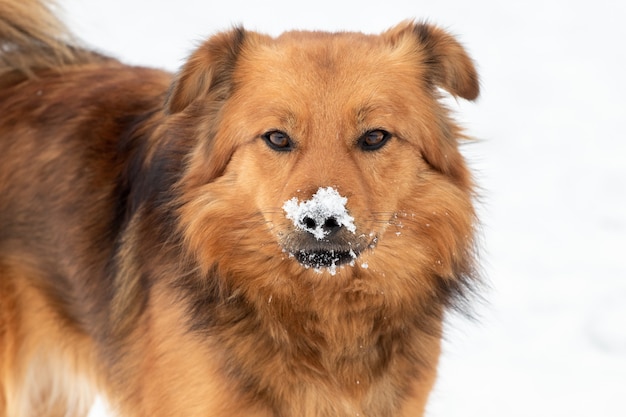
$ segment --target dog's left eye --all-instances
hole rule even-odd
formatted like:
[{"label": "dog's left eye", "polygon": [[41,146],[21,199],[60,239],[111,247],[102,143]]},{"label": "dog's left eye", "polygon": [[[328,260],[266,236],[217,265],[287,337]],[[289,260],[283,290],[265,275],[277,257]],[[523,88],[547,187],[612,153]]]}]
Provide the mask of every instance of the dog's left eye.
[{"label": "dog's left eye", "polygon": [[362,150],[371,151],[379,149],[386,144],[386,142],[390,139],[391,135],[390,133],[384,130],[376,129],[378,130],[372,130],[367,132],[359,139],[358,143]]},{"label": "dog's left eye", "polygon": [[275,150],[280,151],[290,151],[293,147],[293,143],[290,137],[285,133],[281,131],[272,131],[265,133],[262,137],[269,147]]}]

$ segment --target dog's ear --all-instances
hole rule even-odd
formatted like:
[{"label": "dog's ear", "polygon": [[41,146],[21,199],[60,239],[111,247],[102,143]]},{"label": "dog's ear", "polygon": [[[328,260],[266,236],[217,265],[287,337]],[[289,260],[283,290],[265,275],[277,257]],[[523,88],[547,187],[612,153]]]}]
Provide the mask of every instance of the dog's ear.
[{"label": "dog's ear", "polygon": [[174,80],[167,98],[165,107],[167,112],[171,114],[180,112],[197,99],[206,96],[209,92],[222,99],[229,95],[231,86],[230,80],[236,64],[237,58],[241,50],[246,36],[246,31],[239,27],[230,31],[217,34],[208,39],[192,54]]},{"label": "dog's ear", "polygon": [[441,87],[453,95],[472,101],[478,97],[480,88],[478,76],[473,62],[459,42],[451,35],[439,28],[425,23],[404,22],[385,33],[394,44],[411,39],[416,44],[417,50],[421,57],[421,62],[425,67],[426,82]]}]

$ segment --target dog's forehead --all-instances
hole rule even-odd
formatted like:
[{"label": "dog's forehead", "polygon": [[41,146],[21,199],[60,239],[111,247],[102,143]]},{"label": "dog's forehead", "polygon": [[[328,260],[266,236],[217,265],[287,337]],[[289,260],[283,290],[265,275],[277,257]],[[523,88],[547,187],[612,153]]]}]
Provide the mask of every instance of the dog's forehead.
[{"label": "dog's forehead", "polygon": [[415,71],[414,62],[407,62],[408,55],[386,42],[382,36],[348,32],[344,33],[306,32],[285,32],[279,37],[264,44],[257,44],[250,47],[245,55],[247,59],[239,61],[248,74],[256,73],[268,80],[279,78],[283,83],[291,80],[300,84],[309,81],[316,82],[318,86],[355,82],[367,79],[381,83],[391,75]]},{"label": "dog's forehead", "polygon": [[250,47],[238,63],[237,80],[238,88],[252,99],[263,100],[264,106],[289,100],[291,110],[300,105],[312,111],[317,106],[324,107],[327,113],[344,111],[348,107],[361,114],[377,107],[386,107],[390,102],[407,103],[412,100],[419,88],[420,70],[418,59],[407,50],[387,42],[382,36],[357,33],[288,32],[275,39]]}]

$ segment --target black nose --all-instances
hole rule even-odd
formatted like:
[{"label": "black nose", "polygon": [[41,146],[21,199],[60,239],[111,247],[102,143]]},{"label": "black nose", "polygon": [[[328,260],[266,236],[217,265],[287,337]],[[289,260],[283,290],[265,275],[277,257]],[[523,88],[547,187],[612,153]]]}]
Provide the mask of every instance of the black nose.
[{"label": "black nose", "polygon": [[301,222],[303,229],[307,230],[310,232],[317,230],[321,227],[324,232],[324,236],[329,236],[335,233],[341,229],[341,226],[335,216],[330,216],[324,219],[317,219],[307,216],[302,218]]}]

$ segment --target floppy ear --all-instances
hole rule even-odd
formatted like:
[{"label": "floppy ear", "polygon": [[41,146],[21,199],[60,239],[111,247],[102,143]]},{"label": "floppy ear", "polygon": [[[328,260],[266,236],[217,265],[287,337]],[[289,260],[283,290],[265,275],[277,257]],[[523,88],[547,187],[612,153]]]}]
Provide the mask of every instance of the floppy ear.
[{"label": "floppy ear", "polygon": [[197,99],[206,96],[210,93],[215,94],[217,98],[225,98],[230,93],[230,79],[234,70],[237,58],[244,42],[246,34],[243,28],[238,27],[230,31],[220,33],[211,37],[194,52],[177,75],[170,89],[165,106],[167,112],[171,114],[180,112]]},{"label": "floppy ear", "polygon": [[396,43],[401,39],[412,37],[414,42],[416,41],[418,50],[422,55],[422,61],[426,69],[426,81],[444,89],[454,96],[458,96],[468,100],[475,100],[479,94],[479,80],[474,64],[460,43],[451,35],[437,27],[424,23],[405,22],[392,29],[388,33],[392,41]]}]

